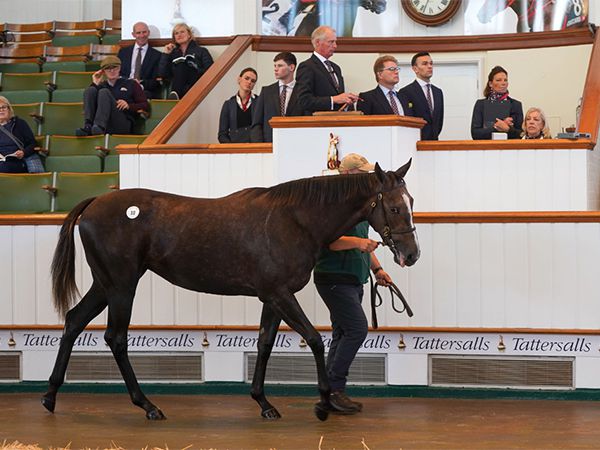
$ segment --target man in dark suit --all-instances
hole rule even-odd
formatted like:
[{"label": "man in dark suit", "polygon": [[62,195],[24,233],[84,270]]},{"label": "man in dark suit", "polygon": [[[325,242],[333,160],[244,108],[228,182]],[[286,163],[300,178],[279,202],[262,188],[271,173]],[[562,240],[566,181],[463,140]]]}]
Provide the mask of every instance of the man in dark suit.
[{"label": "man in dark suit", "polygon": [[438,138],[443,126],[444,110],[444,103],[442,90],[431,84],[430,80],[433,74],[433,61],[428,52],[419,52],[413,56],[411,62],[412,68],[416,75],[416,80],[401,89],[398,93],[399,97],[404,97],[412,106],[415,116],[423,118],[427,123],[421,130],[421,140],[438,140]]},{"label": "man in dark suit", "polygon": [[254,111],[251,133],[251,142],[272,142],[272,129],[269,123],[270,119],[275,116],[297,116],[302,115],[303,111],[298,101],[298,86],[294,78],[294,74],[297,63],[296,56],[289,52],[281,52],[274,57],[274,71],[277,82],[267,86],[263,87],[257,101]]},{"label": "man in dark suit", "polygon": [[373,69],[378,86],[372,90],[365,92],[359,94],[360,100],[357,104],[357,109],[368,115],[385,115],[392,114],[410,116],[414,115],[413,111],[404,97],[399,98],[394,89],[395,85],[399,82],[399,74],[400,70],[397,59],[390,55],[385,55],[378,58],[374,64]]},{"label": "man in dark suit", "polygon": [[299,86],[299,101],[306,115],[310,115],[316,111],[333,111],[341,108],[352,109],[359,96],[355,94],[345,92],[344,82],[341,70],[339,66],[328,60],[335,52],[337,46],[335,30],[327,26],[320,26],[313,31],[311,39],[314,49],[313,55],[298,66],[296,79]]},{"label": "man in dark suit", "polygon": [[146,23],[142,22],[137,22],[133,27],[132,35],[135,40],[135,44],[121,49],[117,55],[122,62],[120,77],[138,80],[142,86],[147,98],[160,98],[160,92],[161,86],[157,78],[161,52],[149,46],[148,41],[150,32]]}]

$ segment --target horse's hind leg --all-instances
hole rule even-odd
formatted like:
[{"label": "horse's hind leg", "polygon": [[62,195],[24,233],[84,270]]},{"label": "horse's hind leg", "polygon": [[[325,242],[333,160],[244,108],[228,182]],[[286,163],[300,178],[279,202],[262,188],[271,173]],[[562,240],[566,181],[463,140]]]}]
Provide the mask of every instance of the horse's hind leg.
[{"label": "horse's hind leg", "polygon": [[258,403],[261,409],[261,416],[266,419],[278,419],[282,417],[275,407],[269,403],[264,394],[264,385],[267,363],[271,353],[281,319],[268,304],[264,304],[262,310],[258,343],[258,352],[252,384],[251,395],[254,400]]},{"label": "horse's hind leg", "polygon": [[160,409],[149,401],[146,396],[142,392],[128,357],[127,342],[127,334],[130,321],[133,302],[134,293],[125,295],[109,293],[110,298],[108,323],[105,335],[105,340],[111,349],[114,357],[122,375],[131,398],[132,403],[146,411],[146,417],[151,420],[161,420],[166,418]]},{"label": "horse's hind leg", "polygon": [[79,303],[66,314],[64,329],[60,344],[58,353],[52,373],[49,380],[49,387],[47,393],[42,397],[41,401],[45,408],[51,412],[55,410],[56,394],[63,383],[69,359],[76,339],[89,323],[93,319],[101,313],[107,305],[106,294],[95,280],[92,286]]}]

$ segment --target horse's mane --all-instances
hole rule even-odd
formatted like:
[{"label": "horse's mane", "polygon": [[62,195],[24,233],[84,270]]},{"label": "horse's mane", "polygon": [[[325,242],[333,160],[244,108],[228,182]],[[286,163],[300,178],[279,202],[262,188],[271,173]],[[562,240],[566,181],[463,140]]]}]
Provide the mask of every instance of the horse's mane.
[{"label": "horse's mane", "polygon": [[264,193],[271,199],[286,205],[293,204],[310,204],[323,205],[339,203],[355,196],[365,196],[373,193],[376,188],[380,183],[375,174],[365,173],[361,174],[330,176],[324,176],[295,180],[283,183],[266,189]]}]

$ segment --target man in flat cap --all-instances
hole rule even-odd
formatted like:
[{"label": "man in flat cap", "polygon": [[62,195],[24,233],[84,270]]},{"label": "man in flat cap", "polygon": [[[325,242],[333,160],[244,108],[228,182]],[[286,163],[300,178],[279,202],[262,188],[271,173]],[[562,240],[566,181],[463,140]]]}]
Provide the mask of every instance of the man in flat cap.
[{"label": "man in flat cap", "polygon": [[121,62],[119,58],[111,55],[102,60],[100,69],[92,74],[92,83],[84,92],[83,98],[85,123],[83,127],[76,130],[76,136],[83,136],[105,134],[131,134],[135,120],[140,111],[149,111],[149,106],[146,95],[138,81],[120,77]]},{"label": "man in flat cap", "polygon": [[[326,367],[331,388],[330,401],[332,413],[345,414],[354,414],[362,411],[362,404],[349,398],[345,392],[346,382],[350,367],[368,332],[368,323],[361,304],[363,296],[363,286],[369,279],[369,269],[373,273],[378,284],[387,286],[392,280],[373,253],[378,246],[378,242],[368,237],[369,222],[363,221],[351,229],[343,236],[321,249],[314,271],[314,282],[319,293],[330,312],[332,327],[332,338],[327,358]],[[339,168],[340,174],[356,174],[374,171],[374,167],[364,156],[354,153],[350,153],[342,159]]]}]

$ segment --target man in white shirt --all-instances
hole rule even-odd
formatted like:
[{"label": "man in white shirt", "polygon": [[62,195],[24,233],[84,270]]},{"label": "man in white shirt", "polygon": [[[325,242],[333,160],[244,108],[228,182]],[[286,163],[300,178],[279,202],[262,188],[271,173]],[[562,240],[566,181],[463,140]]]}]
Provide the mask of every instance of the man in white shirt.
[{"label": "man in white shirt", "polygon": [[118,56],[122,63],[120,75],[125,78],[136,79],[142,86],[147,98],[160,98],[161,83],[158,80],[158,67],[161,55],[161,52],[149,46],[148,42],[150,33],[147,23],[141,22],[136,22],[133,27],[132,35],[135,40],[135,44],[131,46],[125,47],[119,51]]}]

